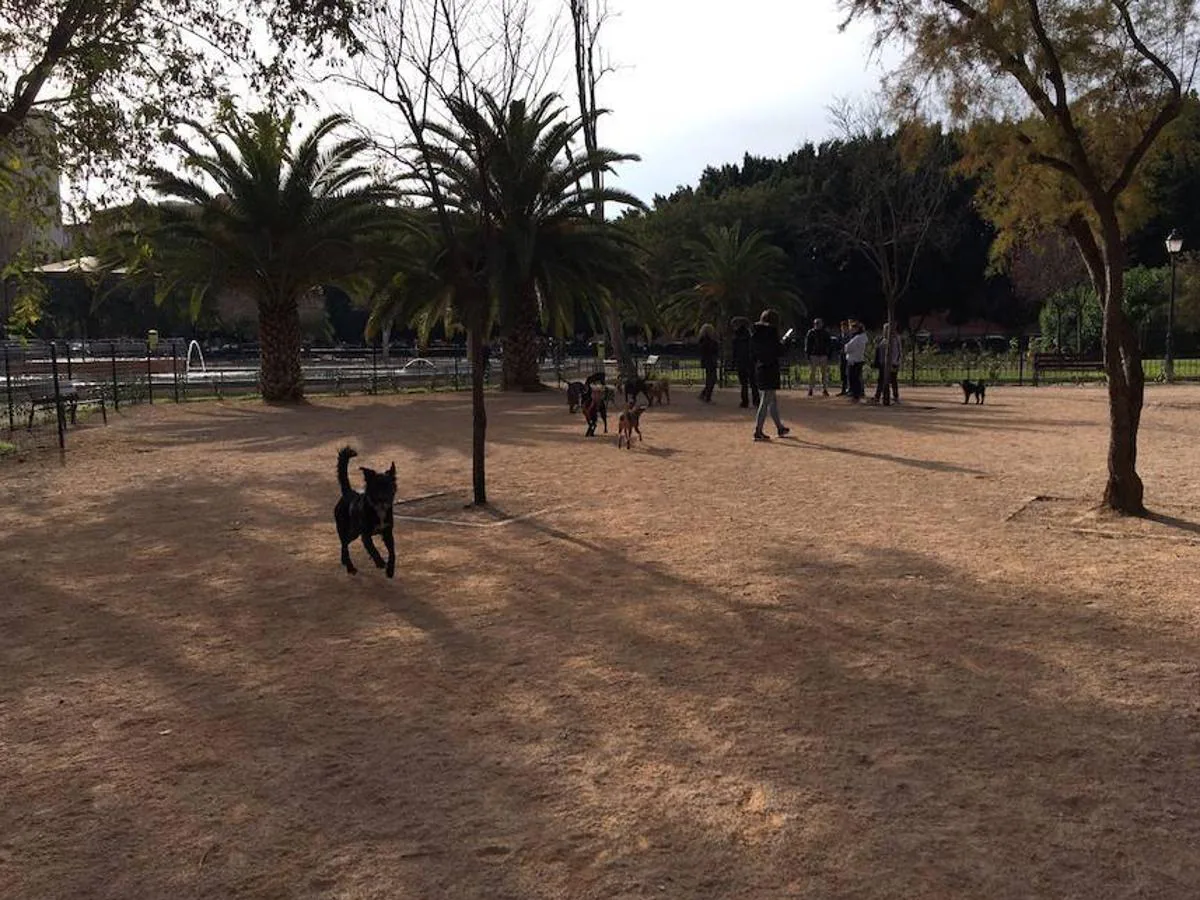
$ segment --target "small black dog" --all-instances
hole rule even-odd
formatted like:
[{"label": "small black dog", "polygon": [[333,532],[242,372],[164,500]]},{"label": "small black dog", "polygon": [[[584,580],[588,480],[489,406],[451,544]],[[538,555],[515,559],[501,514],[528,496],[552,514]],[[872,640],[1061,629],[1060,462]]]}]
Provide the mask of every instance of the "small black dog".
[{"label": "small black dog", "polygon": [[968,380],[964,380],[959,382],[964,394],[964,404],[968,403],[971,397],[974,396],[977,404],[983,404],[985,397],[986,385],[983,381],[975,382]]},{"label": "small black dog", "polygon": [[624,382],[623,389],[627,403],[635,403],[639,393],[645,395],[648,406],[652,404],[649,381],[643,377],[636,377]]},{"label": "small black dog", "polygon": [[589,394],[592,386],[597,384],[604,385],[606,378],[605,372],[601,371],[588,376],[584,382],[574,381],[569,383],[567,389],[567,396],[569,412],[573,414],[582,404]]},{"label": "small black dog", "polygon": [[[365,467],[360,467],[365,480],[365,491],[361,493],[352,488],[348,475],[348,461],[358,453],[348,445],[338,452],[337,476],[342,495],[335,507],[334,515],[341,546],[341,561],[350,575],[356,574],[357,570],[351,560],[348,547],[351,541],[360,538],[368,554],[378,568],[386,568],[386,577],[393,578],[395,569],[395,551],[393,535],[393,508],[396,492],[396,468],[394,462],[386,472],[380,473]],[[386,563],[371,540],[374,534],[380,534],[388,553]]]}]

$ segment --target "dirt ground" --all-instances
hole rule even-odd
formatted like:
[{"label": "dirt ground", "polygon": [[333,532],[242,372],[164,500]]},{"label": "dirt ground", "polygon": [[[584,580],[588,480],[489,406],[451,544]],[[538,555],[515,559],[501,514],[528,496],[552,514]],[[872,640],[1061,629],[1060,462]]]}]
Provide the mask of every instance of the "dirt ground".
[{"label": "dirt ground", "polygon": [[[298,409],[239,402],[143,407],[74,434],[64,463],[51,453],[0,466],[0,895],[6,898],[981,898],[1196,898],[1200,884],[1200,388],[1150,388],[1139,460],[1156,520],[1123,523],[1088,511],[1101,486],[1106,437],[1104,392],[1095,388],[995,389],[984,407],[963,406],[953,388],[913,390],[891,411],[787,393],[780,402],[794,436],[757,446],[731,391],[704,407],[690,393],[643,416],[644,442],[618,452],[614,434],[588,441],[560,395],[490,399],[489,514],[467,510],[470,411],[466,395],[316,400]],[[350,441],[367,464],[398,464],[398,576],[389,582],[356,546],[357,578],[340,570],[332,520],[335,450]]]}]

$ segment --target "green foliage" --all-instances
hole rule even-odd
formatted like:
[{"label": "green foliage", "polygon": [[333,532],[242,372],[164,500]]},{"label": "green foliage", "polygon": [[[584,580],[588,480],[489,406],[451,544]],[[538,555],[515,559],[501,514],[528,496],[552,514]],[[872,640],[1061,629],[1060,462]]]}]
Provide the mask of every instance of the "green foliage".
[{"label": "green foliage", "polygon": [[178,135],[170,141],[184,156],[184,175],[155,166],[149,170],[153,186],[167,201],[145,212],[147,221],[123,233],[124,256],[134,273],[156,278],[160,298],[175,289],[187,289],[197,313],[205,297],[227,290],[245,291],[259,304],[290,304],[315,286],[326,284],[355,285],[364,263],[392,232],[410,225],[408,217],[395,206],[396,192],[375,180],[360,159],[369,146],[364,138],[336,138],[336,131],[349,123],[343,116],[330,116],[321,121],[292,148],[294,117],[260,112],[244,118],[232,117],[216,130],[188,122],[203,143],[199,149]]},{"label": "green foliage", "polygon": [[[591,185],[592,171],[610,172],[614,164],[637,158],[605,149],[571,155],[570,148],[583,126],[581,120],[567,118],[556,96],[550,95],[530,104],[516,100],[506,106],[484,92],[478,107],[457,97],[448,101],[454,125],[425,124],[436,141],[426,146],[427,160],[437,180],[418,189],[426,200],[442,202],[452,224],[453,241],[445,235],[432,237],[424,249],[415,253],[418,264],[403,272],[376,309],[373,320],[411,321],[425,334],[439,320],[464,321],[467,294],[475,293],[487,319],[506,321],[532,296],[543,324],[559,333],[573,330],[575,310],[582,305],[596,320],[611,301],[635,302],[643,284],[631,233],[621,225],[593,218],[591,208],[598,203],[616,203],[638,208],[641,201],[619,190]],[[462,283],[462,272],[477,273],[473,291]],[[456,274],[453,255],[465,257]]]},{"label": "green foliage", "polygon": [[52,116],[58,126],[37,155],[48,165],[70,172],[101,174],[107,183],[122,186],[156,147],[149,138],[183,117],[210,114],[215,99],[237,87],[239,78],[279,99],[281,106],[299,98],[290,71],[295,60],[316,55],[332,41],[354,51],[349,25],[367,6],[366,0],[329,0],[319,3],[273,0],[248,4],[222,0],[199,3],[188,0],[0,0],[0,115],[0,143],[23,125],[34,111]]},{"label": "green foliage", "polygon": [[762,309],[773,305],[789,317],[805,315],[804,305],[796,295],[787,288],[784,274],[787,260],[783,250],[769,242],[766,232],[753,230],[743,234],[739,222],[727,227],[714,225],[705,226],[700,240],[684,244],[687,256],[680,260],[678,279],[686,285],[667,299],[662,309],[662,321],[677,329],[696,330],[707,321],[724,332],[731,317],[738,315],[755,318]]},{"label": "green foliage", "polygon": [[[1103,322],[1103,313],[1095,291],[1089,284],[1080,284],[1054,293],[1048,298],[1040,311],[1039,320],[1042,338],[1038,349],[1046,351],[1057,349],[1067,352],[1096,355],[1100,353]],[[1143,333],[1149,328],[1165,323],[1167,305],[1169,298],[1169,268],[1148,268],[1139,266],[1128,269],[1124,274],[1124,309],[1133,324]]]}]

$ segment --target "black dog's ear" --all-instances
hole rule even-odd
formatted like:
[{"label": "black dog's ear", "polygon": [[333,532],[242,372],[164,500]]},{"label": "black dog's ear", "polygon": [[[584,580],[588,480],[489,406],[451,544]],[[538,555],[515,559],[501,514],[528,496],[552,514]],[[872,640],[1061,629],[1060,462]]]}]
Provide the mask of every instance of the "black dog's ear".
[{"label": "black dog's ear", "polygon": [[396,474],[396,466],[393,460],[387,473],[390,477],[394,479]]},{"label": "black dog's ear", "polygon": [[360,467],[360,471],[361,471],[365,479],[369,479],[373,477],[377,474],[375,470],[365,467]]}]

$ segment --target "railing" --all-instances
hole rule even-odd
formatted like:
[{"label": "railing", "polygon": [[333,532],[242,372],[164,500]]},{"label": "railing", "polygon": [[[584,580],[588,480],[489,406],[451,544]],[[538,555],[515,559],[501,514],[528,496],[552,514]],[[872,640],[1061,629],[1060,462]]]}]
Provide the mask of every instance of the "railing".
[{"label": "railing", "polygon": [[[173,402],[252,395],[259,391],[259,348],[251,345],[201,348],[195,342],[168,338],[151,347],[145,341],[117,340],[0,342],[4,403],[0,421],[8,430],[0,440],[0,452],[31,446],[64,446],[69,425],[64,396],[75,394],[78,417],[138,403]],[[464,348],[452,346],[428,349],[419,357],[394,351],[386,357],[378,347],[304,347],[300,361],[306,393],[339,395],[413,391],[465,390],[470,388],[471,367]],[[1003,385],[1033,385],[1033,360],[1030,354],[946,353],[919,351],[907,353],[900,371],[901,380],[910,385],[949,385],[965,379]],[[702,385],[705,376],[697,355],[661,353],[636,356],[639,372],[665,377],[684,385]],[[615,382],[616,364],[590,355],[543,360],[542,380],[562,385],[604,369]],[[1103,381],[1103,371],[1067,368],[1039,372],[1039,384]],[[784,359],[784,387],[805,388],[808,383],[808,364],[797,353]],[[1200,380],[1200,358],[1175,359],[1175,380]],[[1147,382],[1162,380],[1162,359],[1143,361]],[[724,362],[718,371],[721,385],[736,384],[733,368]],[[484,377],[489,381],[502,360],[493,358]],[[837,359],[829,366],[832,382],[840,383]],[[865,375],[872,383],[876,375],[868,365]]]}]

